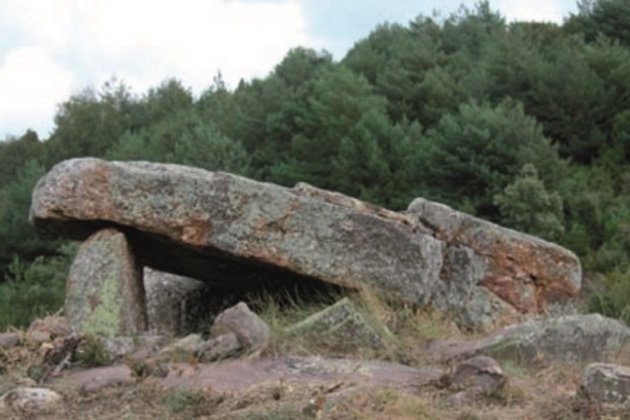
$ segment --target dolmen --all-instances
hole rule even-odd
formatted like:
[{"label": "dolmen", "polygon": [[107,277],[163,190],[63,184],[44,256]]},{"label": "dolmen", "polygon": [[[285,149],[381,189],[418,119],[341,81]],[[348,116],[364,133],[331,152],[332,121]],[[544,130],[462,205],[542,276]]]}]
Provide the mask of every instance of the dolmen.
[{"label": "dolmen", "polygon": [[147,313],[142,269],[146,267],[202,281],[218,296],[275,284],[323,284],[350,290],[367,287],[391,301],[413,306],[431,306],[447,313],[464,328],[487,330],[545,312],[552,303],[563,302],[579,294],[582,275],[580,262],[572,252],[550,242],[497,225],[454,210],[450,207],[420,198],[413,201],[406,211],[395,212],[337,193],[302,184],[289,188],[222,172],[212,172],[179,165],[141,162],[113,162],[92,158],[76,158],[59,163],[38,182],[33,192],[30,220],[38,230],[54,235],[84,241],[69,272],[65,312],[76,329],[125,336],[147,330]]}]

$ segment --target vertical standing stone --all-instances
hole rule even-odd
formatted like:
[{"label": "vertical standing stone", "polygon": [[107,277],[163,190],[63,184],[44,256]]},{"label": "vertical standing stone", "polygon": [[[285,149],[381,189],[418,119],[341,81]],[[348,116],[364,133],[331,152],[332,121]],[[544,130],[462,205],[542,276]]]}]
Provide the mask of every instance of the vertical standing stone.
[{"label": "vertical standing stone", "polygon": [[146,304],[148,320],[148,330],[152,333],[171,336],[182,336],[206,329],[215,314],[213,310],[219,303],[213,305],[212,289],[209,284],[202,281],[144,267],[143,279],[146,296]]},{"label": "vertical standing stone", "polygon": [[97,231],[83,243],[71,267],[66,287],[65,314],[76,331],[112,336],[119,335],[130,335],[146,330],[146,315],[144,291],[141,268],[137,264],[129,244],[124,234],[112,228]]}]

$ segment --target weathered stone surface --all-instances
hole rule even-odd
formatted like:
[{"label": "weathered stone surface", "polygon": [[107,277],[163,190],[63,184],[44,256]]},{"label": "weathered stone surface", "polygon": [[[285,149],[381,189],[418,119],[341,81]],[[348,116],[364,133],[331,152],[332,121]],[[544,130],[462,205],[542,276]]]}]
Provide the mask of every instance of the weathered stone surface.
[{"label": "weathered stone surface", "polygon": [[315,278],[335,284],[352,287],[366,283],[408,302],[427,303],[430,296],[427,291],[437,279],[441,265],[441,243],[428,235],[417,234],[407,223],[407,217],[380,209],[366,208],[360,211],[275,185],[257,182],[226,173],[213,173],[183,166],[142,162],[113,162],[87,158],[69,160],[56,165],[38,184],[33,193],[31,220],[40,229],[80,239],[97,229],[104,221],[134,228],[129,233],[139,255],[147,266],[208,281],[222,287],[237,288],[244,284],[258,284],[266,272],[267,280],[291,273]]},{"label": "weathered stone surface", "polygon": [[136,379],[131,369],[125,365],[106,366],[105,367],[95,368],[74,372],[53,383],[53,385],[63,386],[65,388],[76,388],[85,392],[95,392],[107,387],[129,385],[136,383]]},{"label": "weathered stone surface", "polygon": [[202,363],[211,362],[233,356],[235,356],[242,352],[245,348],[238,335],[233,332],[220,334],[205,341],[200,334],[191,334],[178,340],[174,343],[160,351],[160,355],[163,360],[166,355],[171,361],[184,361],[195,360]]},{"label": "weathered stone surface", "polygon": [[595,404],[599,407],[599,411],[608,413],[615,412],[620,412],[630,413],[630,367],[613,364],[595,363],[586,367],[580,392],[581,396],[588,398],[590,402]]},{"label": "weathered stone surface", "polygon": [[14,414],[30,416],[45,414],[51,414],[59,409],[62,398],[59,394],[52,390],[45,388],[17,387],[7,392],[0,397],[0,413],[5,415]]},{"label": "weathered stone surface", "polygon": [[168,376],[161,382],[166,389],[211,389],[216,392],[223,393],[239,392],[259,385],[284,383],[296,387],[335,383],[342,388],[365,387],[387,387],[417,392],[419,388],[437,382],[444,373],[443,369],[433,366],[418,368],[382,361],[370,361],[354,359],[340,359],[316,357],[284,357],[280,358],[230,359],[210,364],[202,364],[194,366],[184,363],[171,364]]},{"label": "weathered stone surface", "polygon": [[181,336],[205,329],[211,323],[213,290],[207,283],[199,280],[151,269],[145,267],[143,279],[146,297],[146,302],[148,321],[148,332],[173,336]]},{"label": "weathered stone surface", "polygon": [[58,337],[67,337],[73,333],[71,326],[66,318],[58,316],[48,316],[42,319],[37,319],[32,322],[28,329],[26,334],[29,340],[36,342],[44,342],[51,341]]},{"label": "weathered stone surface", "polygon": [[188,353],[194,355],[201,347],[204,341],[200,334],[191,334],[178,340],[170,346],[162,351],[166,353],[176,351]]},{"label": "weathered stone surface", "polygon": [[384,346],[384,342],[382,338],[367,322],[362,314],[357,311],[352,303],[348,298],[344,298],[333,305],[321,311],[310,316],[304,320],[288,328],[287,333],[291,335],[305,336],[306,335],[317,336],[322,340],[332,345],[337,344],[335,347],[340,347],[343,349],[350,349],[356,347],[369,347],[375,349],[379,349]]},{"label": "weathered stone surface", "polygon": [[481,354],[503,360],[511,360],[521,363],[560,361],[584,363],[600,361],[610,361],[630,352],[630,328],[617,320],[604,317],[598,314],[572,315],[549,319],[530,320],[526,322],[501,329],[482,339],[464,342],[451,340],[441,341],[437,340],[431,343],[428,353],[439,356],[442,360],[462,359]]},{"label": "weathered stone surface", "polygon": [[248,306],[243,302],[239,303],[223,311],[215,320],[211,328],[210,332],[213,337],[217,337],[224,334],[234,333],[243,347],[253,352],[263,350],[269,343],[271,336],[271,332],[269,327],[260,317],[250,310]]},{"label": "weathered stone surface", "polygon": [[199,361],[207,363],[226,358],[236,354],[243,348],[237,335],[233,333],[226,333],[207,340],[198,347],[197,354]]},{"label": "weathered stone surface", "polygon": [[103,229],[94,234],[81,246],[71,267],[66,287],[65,314],[73,327],[78,332],[100,334],[108,336],[130,335],[142,332],[146,329],[146,315],[144,291],[140,273],[133,254],[124,234],[114,229]]},{"label": "weathered stone surface", "polygon": [[[522,313],[540,313],[549,301],[553,301],[576,295],[580,288],[582,275],[580,263],[576,256],[566,249],[538,238],[511,230],[457,211],[444,205],[419,198],[410,203],[407,214],[417,218],[418,223],[424,225],[449,246],[464,250],[468,249],[474,251],[467,255],[453,256],[450,263],[444,266],[450,270],[465,271],[457,276],[459,283],[467,283],[469,288],[481,286],[493,293]],[[467,290],[462,290],[455,301],[455,305],[466,305]]]},{"label": "weathered stone surface", "polygon": [[475,356],[458,364],[449,378],[449,386],[455,390],[470,390],[472,389],[481,394],[487,395],[491,395],[501,391],[505,386],[507,382],[507,378],[498,362],[490,357],[484,356]]},{"label": "weathered stone surface", "polygon": [[0,334],[0,349],[6,349],[17,346],[20,342],[20,337],[19,333],[15,332],[5,332]]},{"label": "weathered stone surface", "polygon": [[343,195],[300,184],[292,189],[254,181],[226,173],[214,173],[182,166],[141,162],[109,162],[85,157],[57,164],[38,184],[33,193],[31,220],[40,229],[82,240],[105,223],[123,226],[143,265],[207,281],[217,293],[287,281],[304,284],[314,279],[344,287],[370,286],[392,298],[408,303],[423,305],[431,303],[454,314],[458,322],[466,327],[484,329],[517,320],[521,314],[541,313],[548,302],[575,295],[580,286],[581,270],[579,262],[573,254],[553,244],[488,223],[437,204],[417,199],[405,213],[392,212]]}]

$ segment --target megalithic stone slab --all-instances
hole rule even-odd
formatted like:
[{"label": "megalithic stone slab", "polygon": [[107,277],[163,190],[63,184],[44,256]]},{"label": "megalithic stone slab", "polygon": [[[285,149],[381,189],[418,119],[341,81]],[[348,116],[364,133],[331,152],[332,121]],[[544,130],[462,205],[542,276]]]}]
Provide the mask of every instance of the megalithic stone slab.
[{"label": "megalithic stone slab", "polygon": [[475,329],[488,329],[500,324],[511,324],[523,315],[544,312],[547,302],[575,296],[579,290],[581,278],[580,262],[573,253],[557,245],[507,229],[422,199],[414,201],[407,212],[394,212],[336,193],[301,184],[293,188],[258,182],[227,173],[208,171],[176,165],[141,162],[111,162],[90,158],[68,160],[57,165],[36,185],[33,195],[30,219],[38,229],[77,239],[83,239],[104,226],[115,226],[123,231],[134,246],[141,264],[157,269],[206,281],[217,294],[270,284],[287,280],[307,283],[314,280],[349,288],[367,285],[392,299],[416,305],[431,304],[452,314],[461,325]]},{"label": "megalithic stone slab", "polygon": [[[219,287],[257,283],[279,277],[280,270],[343,286],[353,287],[368,284],[390,295],[411,303],[428,303],[432,283],[437,282],[442,260],[442,243],[431,236],[416,232],[402,215],[376,208],[353,209],[303,194],[298,191],[221,172],[214,173],[177,165],[142,162],[111,162],[90,158],[67,160],[55,166],[35,187],[30,218],[37,228],[79,239],[106,223],[124,227],[144,264],[165,271],[213,282]],[[265,269],[277,270],[265,277]]]},{"label": "megalithic stone slab", "polygon": [[132,250],[123,233],[111,228],[97,231],[83,243],[71,267],[66,286],[65,314],[75,331],[111,336],[136,334],[146,330],[146,315],[144,291],[141,270],[137,265]]},{"label": "megalithic stone slab", "polygon": [[[581,286],[582,274],[580,262],[576,255],[564,248],[536,237],[509,229],[455,210],[445,205],[419,198],[410,203],[407,214],[417,218],[417,222],[433,231],[436,237],[446,243],[449,250],[455,248],[473,251],[468,257],[476,268],[465,276],[472,279],[474,285],[482,286],[522,313],[541,313],[548,302],[561,300],[577,295]],[[451,271],[465,271],[461,264],[470,267],[471,263],[461,258],[450,258],[445,267]]]}]

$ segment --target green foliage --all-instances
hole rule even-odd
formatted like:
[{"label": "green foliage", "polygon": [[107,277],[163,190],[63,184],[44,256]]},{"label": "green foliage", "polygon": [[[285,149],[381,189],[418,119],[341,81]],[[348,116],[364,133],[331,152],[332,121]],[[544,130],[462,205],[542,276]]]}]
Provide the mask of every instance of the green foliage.
[{"label": "green foliage", "polygon": [[579,0],[578,5],[579,11],[577,15],[572,15],[565,25],[565,29],[569,32],[575,32],[583,34],[587,40],[592,41],[601,35],[617,40],[627,45],[630,44],[630,4],[625,0]]},{"label": "green foliage", "polygon": [[50,255],[55,253],[58,242],[41,239],[28,222],[28,217],[32,191],[38,179],[45,173],[45,169],[35,161],[31,160],[26,163],[22,169],[18,170],[14,178],[0,189],[0,272],[4,273],[16,254],[27,260],[31,260],[39,255]]},{"label": "green foliage", "polygon": [[494,196],[494,202],[499,208],[502,223],[510,227],[551,240],[559,240],[564,230],[563,223],[563,205],[562,200],[558,193],[549,193],[546,189],[544,183],[539,179],[537,170],[534,165],[529,163],[524,165],[514,182],[508,185],[503,192]]},{"label": "green foliage", "polygon": [[604,294],[596,294],[590,297],[590,310],[601,313],[606,316],[618,318],[630,324],[630,265],[624,268],[618,268],[607,275],[606,282],[609,288]]},{"label": "green foliage", "polygon": [[202,392],[196,391],[191,391],[183,389],[174,390],[167,395],[165,401],[172,413],[177,414],[188,412],[193,417],[197,417],[211,413],[217,401],[212,401],[207,395]]},{"label": "green foliage", "polygon": [[24,262],[19,257],[15,257],[9,268],[5,283],[0,283],[0,332],[10,326],[21,327],[28,326],[32,319],[57,311],[63,306],[65,291],[65,282],[71,259],[76,249],[71,244],[60,249],[61,256],[51,257],[41,257],[36,259],[31,263]]},{"label": "green foliage", "polygon": [[544,136],[541,128],[535,119],[526,115],[521,104],[511,101],[504,101],[496,107],[485,104],[481,105],[473,103],[461,105],[458,113],[445,115],[435,127],[427,132],[427,138],[420,152],[419,170],[418,177],[425,187],[430,197],[464,209],[468,211],[490,219],[497,219],[497,210],[493,200],[513,179],[525,163],[533,163],[545,182],[550,183],[558,177],[561,166],[556,150]]},{"label": "green foliage", "polygon": [[85,334],[82,341],[77,348],[74,354],[74,360],[84,367],[91,367],[106,366],[112,362],[112,358],[109,352],[104,347],[102,339],[93,334]]},{"label": "green foliage", "polygon": [[220,133],[212,123],[204,121],[192,112],[179,112],[150,126],[134,134],[129,133],[123,136],[117,146],[109,152],[108,157],[121,160],[147,160],[151,161],[176,163],[198,167],[210,170],[222,170],[239,173],[247,173],[249,161],[247,153],[239,142],[232,140]]}]

